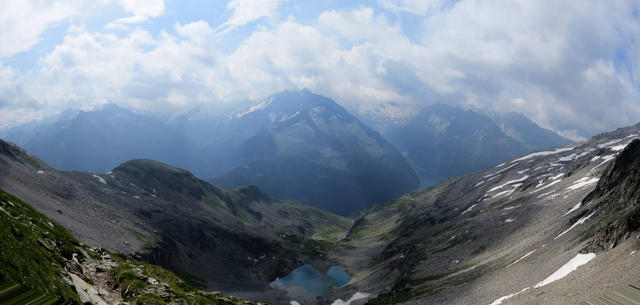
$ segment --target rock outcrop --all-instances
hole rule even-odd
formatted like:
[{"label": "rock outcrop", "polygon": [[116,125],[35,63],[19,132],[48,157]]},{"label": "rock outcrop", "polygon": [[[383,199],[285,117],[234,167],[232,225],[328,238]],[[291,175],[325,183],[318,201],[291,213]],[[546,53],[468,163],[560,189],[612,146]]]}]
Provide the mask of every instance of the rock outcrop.
[{"label": "rock outcrop", "polygon": [[624,149],[602,174],[596,188],[584,198],[582,205],[593,205],[596,214],[600,214],[606,220],[598,223],[597,230],[583,252],[597,252],[615,247],[620,241],[631,237],[633,232],[640,228],[640,140],[634,140]]}]

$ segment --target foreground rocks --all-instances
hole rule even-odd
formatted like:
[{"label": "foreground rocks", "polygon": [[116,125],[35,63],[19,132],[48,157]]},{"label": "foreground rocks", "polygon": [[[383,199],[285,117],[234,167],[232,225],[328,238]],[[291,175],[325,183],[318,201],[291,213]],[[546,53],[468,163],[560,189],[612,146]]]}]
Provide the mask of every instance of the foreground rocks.
[{"label": "foreground rocks", "polygon": [[257,303],[226,296],[216,292],[206,292],[192,288],[171,273],[159,267],[138,262],[119,255],[113,255],[104,249],[92,249],[83,252],[81,256],[75,255],[67,263],[66,267],[68,274],[68,284],[74,287],[81,301],[85,304],[101,305],[156,304],[178,304],[183,305],[199,303],[259,305],[263,303]]}]

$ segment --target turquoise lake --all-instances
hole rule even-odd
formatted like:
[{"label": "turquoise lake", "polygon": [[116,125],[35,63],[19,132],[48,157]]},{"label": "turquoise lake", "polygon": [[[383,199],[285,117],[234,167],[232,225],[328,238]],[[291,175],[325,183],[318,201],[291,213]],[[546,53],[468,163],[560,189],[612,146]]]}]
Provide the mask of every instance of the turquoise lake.
[{"label": "turquoise lake", "polygon": [[280,289],[293,286],[301,287],[310,293],[317,296],[327,294],[329,286],[342,286],[348,284],[351,279],[348,274],[342,270],[342,268],[334,266],[329,269],[326,275],[321,274],[309,265],[304,265],[294,270],[286,276],[270,283],[270,288]]}]

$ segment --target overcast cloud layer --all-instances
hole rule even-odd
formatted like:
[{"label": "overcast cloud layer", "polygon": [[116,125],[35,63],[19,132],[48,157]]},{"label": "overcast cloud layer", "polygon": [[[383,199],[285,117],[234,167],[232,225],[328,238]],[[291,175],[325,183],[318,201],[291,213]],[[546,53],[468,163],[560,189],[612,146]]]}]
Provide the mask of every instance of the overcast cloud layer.
[{"label": "overcast cloud layer", "polygon": [[88,109],[110,101],[132,108],[161,112],[184,112],[202,103],[214,107],[262,97],[284,89],[306,88],[334,99],[351,110],[362,113],[369,112],[390,116],[405,116],[427,104],[440,102],[479,108],[522,112],[540,124],[573,138],[589,136],[597,132],[640,122],[640,26],[639,1],[472,0],[450,1],[442,0],[316,1],[276,0],[186,1],[150,0],[0,1],[0,98],[0,129],[53,114],[68,108]]}]

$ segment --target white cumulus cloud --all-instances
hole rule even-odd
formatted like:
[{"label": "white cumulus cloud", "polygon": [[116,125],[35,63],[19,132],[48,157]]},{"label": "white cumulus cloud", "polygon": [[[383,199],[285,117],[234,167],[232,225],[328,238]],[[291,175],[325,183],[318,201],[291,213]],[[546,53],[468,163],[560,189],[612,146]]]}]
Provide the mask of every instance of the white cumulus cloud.
[{"label": "white cumulus cloud", "polygon": [[[279,19],[282,0],[251,1],[232,0],[226,4],[230,16],[220,26],[212,27],[207,21],[185,22],[177,19],[172,28],[149,32],[136,28],[117,33],[93,32],[81,26],[72,27],[56,48],[40,60],[35,68],[27,74],[0,65],[0,109],[11,109],[16,114],[21,100],[25,107],[55,109],[86,107],[111,100],[151,109],[184,111],[199,104],[231,103],[265,96],[284,89],[306,88],[333,98],[351,110],[390,116],[407,115],[428,104],[439,102],[482,108],[522,112],[540,124],[576,138],[636,122],[640,116],[640,51],[640,23],[633,12],[640,11],[640,3],[631,0],[609,1],[496,0],[424,1],[378,1],[380,6],[325,10],[309,20],[299,20],[295,17]],[[164,14],[164,2],[149,1],[135,7],[122,3],[133,23]],[[268,26],[258,26],[232,49],[221,45],[220,35],[263,18],[270,18]],[[67,13],[54,13],[52,18],[17,46],[33,44],[46,28],[69,17]],[[0,45],[0,54],[16,54],[20,48]],[[41,10],[31,9],[21,16],[37,16]],[[404,14],[412,14],[411,28],[406,27]],[[7,29],[0,28],[0,35],[10,36]]]},{"label": "white cumulus cloud", "polygon": [[143,23],[148,21],[151,17],[158,17],[164,14],[165,10],[165,5],[163,0],[121,0],[120,2],[122,6],[127,12],[132,14],[131,16],[119,18],[107,24],[105,27],[109,29],[116,28],[126,29],[127,25]]},{"label": "white cumulus cloud", "polygon": [[49,28],[64,21],[91,6],[91,2],[82,0],[54,1],[20,0],[22,1],[0,1],[0,42],[0,59],[4,57],[9,57],[32,48],[40,39],[43,32]]},{"label": "white cumulus cloud", "polygon": [[219,26],[216,30],[222,34],[227,33],[238,27],[245,25],[257,20],[268,17],[273,17],[278,15],[278,8],[282,2],[287,0],[230,0],[227,5],[227,9],[232,11],[231,15],[228,20]]}]

